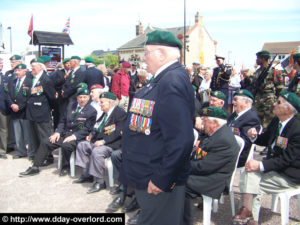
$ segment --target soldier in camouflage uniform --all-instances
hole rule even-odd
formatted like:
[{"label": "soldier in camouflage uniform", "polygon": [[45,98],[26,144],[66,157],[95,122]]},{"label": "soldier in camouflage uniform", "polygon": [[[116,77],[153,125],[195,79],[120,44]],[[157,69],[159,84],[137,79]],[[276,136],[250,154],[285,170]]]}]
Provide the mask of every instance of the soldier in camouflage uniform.
[{"label": "soldier in camouflage uniform", "polygon": [[299,98],[300,98],[300,53],[297,53],[293,55],[293,68],[297,71],[294,77],[289,84],[288,89],[288,91],[296,93]]},{"label": "soldier in camouflage uniform", "polygon": [[[282,75],[275,70],[274,68],[270,68],[264,81],[259,87],[256,94],[254,103],[254,107],[256,110],[262,122],[263,127],[266,128],[269,123],[274,116],[272,111],[273,105],[278,97],[281,90],[284,88]],[[262,71],[268,67],[268,61],[270,57],[270,53],[264,50],[256,53],[257,58],[256,62],[259,67],[253,75],[254,81],[258,78]]]}]

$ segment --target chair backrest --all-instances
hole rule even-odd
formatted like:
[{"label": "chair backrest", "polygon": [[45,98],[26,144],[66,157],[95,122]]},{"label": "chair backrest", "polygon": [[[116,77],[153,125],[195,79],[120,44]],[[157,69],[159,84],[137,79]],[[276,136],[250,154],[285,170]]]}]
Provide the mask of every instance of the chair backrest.
[{"label": "chair backrest", "polygon": [[[250,150],[248,154],[247,161],[245,162],[247,162],[252,159],[253,159],[253,156],[256,144],[252,143]],[[261,134],[263,130],[263,126],[261,124],[260,129],[258,134],[260,135]]]},{"label": "chair backrest", "polygon": [[194,145],[195,147],[196,143],[198,140],[199,135],[197,130],[195,128],[193,129],[194,135]]},{"label": "chair backrest", "polygon": [[229,189],[231,191],[233,187],[233,184],[236,171],[238,162],[239,160],[240,155],[244,147],[244,143],[245,144],[243,139],[239,136],[238,135],[234,135],[238,144],[240,148],[239,151],[235,164],[234,170],[231,177]]}]

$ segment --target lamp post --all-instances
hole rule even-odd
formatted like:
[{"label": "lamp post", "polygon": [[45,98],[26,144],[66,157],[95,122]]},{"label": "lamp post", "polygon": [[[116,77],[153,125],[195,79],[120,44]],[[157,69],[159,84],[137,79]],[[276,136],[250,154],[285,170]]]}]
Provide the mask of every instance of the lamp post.
[{"label": "lamp post", "polygon": [[9,30],[10,30],[10,52],[12,55],[12,30],[11,32],[12,28],[10,27],[6,28]]},{"label": "lamp post", "polygon": [[186,64],[186,0],[184,0],[184,58],[183,63],[184,61],[184,67]]}]

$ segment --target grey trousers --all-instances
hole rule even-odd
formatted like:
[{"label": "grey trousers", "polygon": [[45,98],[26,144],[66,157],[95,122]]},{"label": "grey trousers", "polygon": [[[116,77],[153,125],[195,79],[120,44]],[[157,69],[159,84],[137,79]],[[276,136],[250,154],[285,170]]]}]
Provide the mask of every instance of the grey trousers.
[{"label": "grey trousers", "polygon": [[149,194],[148,195],[147,190],[141,190],[135,189],[136,198],[141,209],[141,212],[138,219],[138,225],[178,225],[182,224],[184,208],[185,194],[185,186],[177,186],[170,192],[164,192],[157,195]]},{"label": "grey trousers", "polygon": [[104,178],[105,166],[105,158],[106,158],[110,157],[111,153],[112,153],[113,149],[107,146],[103,145],[102,146],[94,147],[93,144],[87,141],[83,141],[78,143],[76,150],[76,158],[75,165],[76,165],[83,168],[87,168],[87,166],[89,170],[89,174],[97,178],[103,179]]},{"label": "grey trousers", "polygon": [[241,193],[253,194],[252,209],[253,216],[255,221],[258,221],[259,217],[259,213],[261,205],[261,201],[262,195],[267,194],[277,194],[289,190],[296,189],[300,188],[300,186],[295,184],[275,171],[271,171],[266,173],[256,172],[242,172],[240,179],[240,189]]},{"label": "grey trousers", "polygon": [[0,149],[6,152],[7,148],[13,148],[15,144],[14,131],[11,118],[9,115],[3,115],[0,111]]}]

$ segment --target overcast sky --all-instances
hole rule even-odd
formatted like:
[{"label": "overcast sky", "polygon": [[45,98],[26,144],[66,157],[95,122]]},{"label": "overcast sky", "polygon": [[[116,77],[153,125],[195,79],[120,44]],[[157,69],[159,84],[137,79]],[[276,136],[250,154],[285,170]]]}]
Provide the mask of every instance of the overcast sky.
[{"label": "overcast sky", "polygon": [[[10,51],[9,42],[10,36],[7,27],[12,26],[12,40],[13,54],[19,54],[27,49],[30,38],[27,34],[31,13],[33,16],[34,30],[58,32],[62,31],[69,16],[70,18],[70,35],[74,45],[65,48],[66,57],[73,55],[84,57],[88,55],[94,50],[114,50],[135,37],[135,26],[140,20],[145,28],[150,24],[155,27],[166,28],[184,26],[184,0],[178,0],[70,0],[53,0],[49,1],[27,0],[0,0],[0,21],[3,27],[3,39],[7,51]],[[187,25],[193,25],[197,10],[203,18],[204,25],[213,39],[218,42],[217,53],[222,54],[229,59],[230,63],[240,66],[243,65],[252,68],[255,61],[255,53],[260,50],[265,42],[300,41],[300,0],[274,0],[270,1],[256,0],[232,0],[222,1],[210,0],[206,1],[198,0],[186,0],[186,17]],[[29,48],[38,50],[36,46]]]}]

